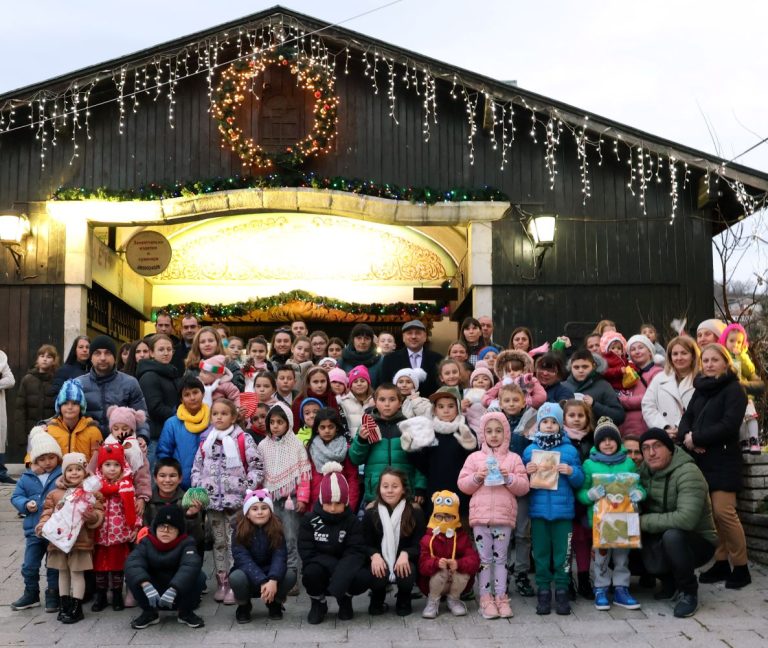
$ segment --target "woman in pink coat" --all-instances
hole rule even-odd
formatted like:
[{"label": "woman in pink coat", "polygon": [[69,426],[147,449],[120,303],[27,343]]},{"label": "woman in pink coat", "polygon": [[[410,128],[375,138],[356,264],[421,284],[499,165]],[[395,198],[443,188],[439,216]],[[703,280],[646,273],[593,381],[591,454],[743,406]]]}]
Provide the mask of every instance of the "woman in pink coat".
[{"label": "woman in pink coat", "polygon": [[619,428],[622,439],[629,435],[641,436],[648,428],[643,417],[642,406],[642,400],[651,382],[656,375],[662,372],[662,368],[654,363],[654,345],[646,335],[634,335],[626,342],[630,360],[638,368],[639,378],[631,388],[619,391],[618,396],[619,401],[626,413],[624,421]]},{"label": "woman in pink coat", "polygon": [[507,593],[507,575],[506,558],[517,515],[517,497],[526,495],[529,490],[529,480],[520,457],[510,450],[511,432],[505,415],[499,411],[483,415],[477,434],[480,450],[473,453],[468,457],[459,475],[458,486],[461,491],[471,496],[469,518],[481,563],[478,575],[481,614],[485,618],[510,618],[512,614]]}]

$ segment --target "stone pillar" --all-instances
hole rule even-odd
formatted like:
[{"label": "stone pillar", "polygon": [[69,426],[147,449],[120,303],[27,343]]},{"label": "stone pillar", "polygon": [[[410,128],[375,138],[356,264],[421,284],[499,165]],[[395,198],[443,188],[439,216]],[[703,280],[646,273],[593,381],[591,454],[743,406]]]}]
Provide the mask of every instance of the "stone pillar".
[{"label": "stone pillar", "polygon": [[466,284],[469,290],[473,290],[473,317],[487,315],[493,318],[493,301],[492,244],[492,223],[488,222],[481,223],[471,223],[468,229],[468,251]]},{"label": "stone pillar", "polygon": [[746,455],[744,460],[743,475],[744,486],[738,497],[737,505],[740,518],[742,522],[746,536],[749,558],[757,562],[768,564],[768,453],[759,455]]}]

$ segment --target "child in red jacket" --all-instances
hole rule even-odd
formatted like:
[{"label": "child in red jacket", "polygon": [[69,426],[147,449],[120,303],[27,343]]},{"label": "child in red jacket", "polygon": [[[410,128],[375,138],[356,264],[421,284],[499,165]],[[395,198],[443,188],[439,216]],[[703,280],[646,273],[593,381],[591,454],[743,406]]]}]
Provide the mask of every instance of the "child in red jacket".
[{"label": "child in red jacket", "polygon": [[445,490],[432,494],[433,512],[428,524],[427,532],[420,541],[419,570],[419,588],[428,596],[426,605],[422,614],[422,618],[435,619],[438,615],[441,595],[447,595],[447,604],[453,616],[462,616],[466,614],[466,608],[459,598],[462,592],[471,586],[472,579],[479,569],[480,560],[469,536],[460,526],[458,494]]}]

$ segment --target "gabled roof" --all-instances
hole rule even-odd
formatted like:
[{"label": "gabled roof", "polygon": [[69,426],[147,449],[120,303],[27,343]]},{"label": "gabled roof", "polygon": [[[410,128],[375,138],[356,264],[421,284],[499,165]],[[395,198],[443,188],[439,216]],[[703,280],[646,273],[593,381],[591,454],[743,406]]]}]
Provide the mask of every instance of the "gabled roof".
[{"label": "gabled roof", "polygon": [[674,157],[695,167],[715,171],[718,175],[743,184],[750,195],[768,193],[768,173],[732,162],[719,157],[655,135],[537,93],[454,66],[368,36],[336,24],[332,24],[281,6],[276,5],[268,9],[136,52],[62,75],[0,95],[0,105],[16,99],[22,104],[24,99],[46,90],[63,89],[75,80],[92,78],[119,67],[135,65],[144,60],[149,61],[158,55],[169,54],[204,40],[262,22],[271,17],[284,16],[300,23],[310,31],[319,32],[325,41],[351,45],[362,51],[373,50],[397,60],[406,60],[428,68],[434,76],[450,82],[458,76],[464,85],[489,94],[500,101],[524,101],[528,107],[538,112],[554,111],[572,123],[583,124],[587,118],[590,131],[619,139],[630,145],[643,147],[651,152]]}]

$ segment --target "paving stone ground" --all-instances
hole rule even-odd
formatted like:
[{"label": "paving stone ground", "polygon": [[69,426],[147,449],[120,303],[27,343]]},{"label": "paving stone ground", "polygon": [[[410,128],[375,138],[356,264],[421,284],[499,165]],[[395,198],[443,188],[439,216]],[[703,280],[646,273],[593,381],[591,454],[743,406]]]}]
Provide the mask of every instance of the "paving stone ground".
[{"label": "paving stone ground", "polygon": [[768,567],[750,564],[754,584],[740,591],[726,590],[722,584],[700,586],[700,610],[693,619],[674,619],[670,603],[654,601],[650,591],[632,588],[644,607],[636,612],[617,608],[601,613],[583,598],[573,604],[573,614],[568,617],[536,617],[534,600],[511,595],[514,619],[485,621],[478,615],[476,603],[469,603],[469,615],[457,619],[444,610],[436,620],[423,620],[420,615],[425,599],[414,601],[414,614],[402,620],[393,614],[372,618],[366,613],[368,598],[362,595],[354,599],[355,618],[348,622],[337,621],[335,602],[330,602],[329,616],[320,627],[306,624],[309,601],[305,594],[288,600],[285,618],[278,622],[267,621],[264,607],[255,602],[253,622],[242,626],[234,622],[234,606],[217,605],[209,592],[198,612],[205,620],[205,628],[195,630],[178,624],[174,613],[165,613],[160,624],[138,631],[130,628],[130,619],[138,613],[136,609],[116,612],[109,610],[96,614],[86,611],[85,621],[65,627],[39,608],[14,613],[9,604],[23,591],[19,572],[24,548],[21,522],[9,502],[12,486],[0,486],[0,646],[57,646],[85,648],[104,646],[170,646],[245,647],[266,645],[379,648],[450,648],[455,647],[490,648],[514,645],[558,647],[619,646],[627,648],[700,648],[714,646],[725,648],[768,648]]}]

